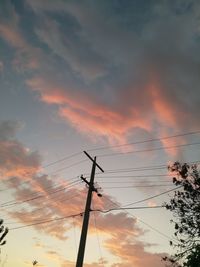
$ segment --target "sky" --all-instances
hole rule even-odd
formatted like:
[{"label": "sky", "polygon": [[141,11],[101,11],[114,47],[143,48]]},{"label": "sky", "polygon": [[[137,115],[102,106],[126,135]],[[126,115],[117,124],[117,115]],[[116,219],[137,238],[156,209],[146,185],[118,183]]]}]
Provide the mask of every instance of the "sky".
[{"label": "sky", "polygon": [[84,262],[84,267],[164,267],[161,257],[174,252],[168,243],[173,234],[173,225],[169,223],[172,215],[163,208],[154,208],[168,201],[173,195],[174,188],[166,166],[174,161],[199,163],[200,127],[199,116],[200,108],[200,2],[196,0],[72,0],[0,0],[0,165],[1,217],[9,231],[6,245],[1,248],[0,263],[2,267],[25,267],[32,266],[32,261],[37,259],[39,267],[71,267],[75,265],[81,230],[83,215],[88,188],[81,179],[81,175],[89,180],[92,162],[82,151],[87,151],[92,157],[97,156],[97,162],[105,172],[96,169],[95,186],[102,195],[101,198],[94,192]]}]

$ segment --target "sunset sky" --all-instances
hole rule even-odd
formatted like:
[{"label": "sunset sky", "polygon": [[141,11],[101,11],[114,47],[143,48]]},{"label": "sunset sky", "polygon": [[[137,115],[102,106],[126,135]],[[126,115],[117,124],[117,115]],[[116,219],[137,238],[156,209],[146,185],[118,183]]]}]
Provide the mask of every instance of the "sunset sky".
[{"label": "sunset sky", "polygon": [[88,188],[80,179],[81,174],[89,180],[92,163],[82,151],[87,151],[92,157],[97,156],[97,162],[105,170],[103,174],[96,169],[95,185],[104,197],[100,198],[94,192],[92,206],[91,215],[84,263],[84,267],[164,267],[161,257],[174,251],[168,246],[173,234],[173,226],[170,222],[171,214],[163,208],[153,207],[162,205],[172,197],[174,187],[166,166],[175,161],[187,162],[191,163],[200,161],[200,13],[200,1],[196,0],[47,0],[0,0],[0,184],[1,218],[10,230],[6,238],[7,244],[1,248],[1,267],[25,267],[32,266],[32,261],[37,259],[39,267],[71,267],[75,266],[86,197]]}]

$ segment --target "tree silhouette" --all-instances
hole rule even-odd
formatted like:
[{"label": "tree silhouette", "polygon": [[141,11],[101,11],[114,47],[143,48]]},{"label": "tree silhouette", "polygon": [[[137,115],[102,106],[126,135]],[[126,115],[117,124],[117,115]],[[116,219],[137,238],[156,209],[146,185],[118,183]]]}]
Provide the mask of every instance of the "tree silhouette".
[{"label": "tree silhouette", "polygon": [[5,236],[8,234],[9,230],[8,228],[3,226],[3,221],[1,218],[0,223],[0,246],[2,246],[6,244],[6,240],[4,240]]},{"label": "tree silhouette", "polygon": [[183,264],[183,266],[190,267],[199,267],[200,265],[200,245],[197,245],[193,251],[192,251],[190,255],[187,256],[187,262]]},{"label": "tree silhouette", "polygon": [[37,263],[38,263],[35,259],[32,263],[34,267]]},{"label": "tree silhouette", "polygon": [[[176,253],[170,257],[166,257],[163,259],[167,261],[173,266],[200,267],[200,174],[196,165],[191,166],[185,163],[183,164],[176,162],[174,164],[168,167],[171,172],[175,174],[173,178],[173,183],[177,186],[179,186],[178,190],[176,190],[174,196],[169,203],[165,205],[168,210],[172,211],[174,218],[172,221],[174,225],[176,242],[171,241],[170,245],[174,246],[177,250],[177,253]],[[182,264],[181,266],[180,261]]]}]

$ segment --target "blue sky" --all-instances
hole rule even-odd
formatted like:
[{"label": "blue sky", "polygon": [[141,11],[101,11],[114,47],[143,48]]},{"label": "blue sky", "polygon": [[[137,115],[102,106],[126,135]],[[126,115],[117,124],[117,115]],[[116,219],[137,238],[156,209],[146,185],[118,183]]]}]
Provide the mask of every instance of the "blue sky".
[{"label": "blue sky", "polygon": [[[13,228],[46,218],[52,219],[81,212],[84,208],[84,201],[87,190],[78,177],[82,174],[89,176],[91,163],[81,151],[86,150],[93,156],[97,155],[98,162],[106,171],[104,177],[96,176],[104,197],[100,200],[94,196],[95,208],[108,209],[110,200],[121,206],[153,196],[173,187],[169,182],[169,177],[161,176],[167,174],[167,164],[176,160],[192,162],[199,160],[198,143],[199,139],[200,75],[200,6],[199,1],[144,1],[110,1],[18,0],[9,0],[0,2],[0,173],[2,190],[3,216],[6,223],[12,222]],[[142,266],[164,266],[160,259],[162,253],[170,253],[169,241],[150,227],[170,236],[174,228],[169,224],[170,216],[166,211],[149,209],[148,211],[115,212],[106,214],[95,213],[96,218],[92,219],[87,250],[85,259],[88,267],[103,266],[113,267]],[[29,266],[35,256],[41,266],[74,266],[76,252],[75,243],[78,243],[82,218],[78,217],[73,219],[63,220],[58,226],[57,222],[9,231],[8,243],[2,250],[2,256],[6,261],[5,266]],[[143,205],[160,205],[169,198],[164,195],[160,198],[147,201]],[[67,188],[56,198],[51,199],[51,191],[61,185]],[[27,241],[27,255],[24,255],[24,248],[18,246],[18,241],[22,238]],[[35,201],[26,201],[29,195],[38,196],[43,196]],[[67,159],[45,168],[48,163],[56,161],[63,158]],[[138,215],[149,227],[136,219]],[[66,206],[62,202],[62,198],[68,198]],[[162,165],[163,169],[147,168]],[[126,146],[119,146],[126,143],[136,143]],[[175,135],[180,135],[173,138],[162,138]],[[65,247],[71,247],[67,255]],[[183,135],[190,132],[197,132],[194,134]],[[10,207],[4,203],[10,201]],[[74,157],[65,158],[76,153]],[[135,187],[143,185],[152,187]]]}]

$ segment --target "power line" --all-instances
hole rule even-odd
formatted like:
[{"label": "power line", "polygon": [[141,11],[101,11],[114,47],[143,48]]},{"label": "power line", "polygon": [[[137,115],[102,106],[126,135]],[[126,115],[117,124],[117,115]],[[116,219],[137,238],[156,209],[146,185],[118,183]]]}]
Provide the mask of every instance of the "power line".
[{"label": "power line", "polygon": [[[148,224],[141,219],[137,216],[132,215],[132,214],[125,209],[124,209],[127,215],[128,214],[135,219],[135,218],[148,227],[154,231],[161,235],[169,240],[171,240],[171,238],[165,234],[158,230],[154,227]],[[118,203],[117,205],[114,201],[112,201],[106,197],[109,201],[111,203],[118,207]]]},{"label": "power line", "polygon": [[47,164],[42,167],[45,168],[46,168],[56,164],[64,161],[68,159],[72,158],[81,154],[82,154],[82,152],[78,152],[73,154],[72,154],[68,156],[66,156],[55,161],[48,163]]},{"label": "power line", "polygon": [[[50,186],[42,188],[41,187],[42,191],[41,191],[34,192],[30,194],[30,192],[27,196],[31,197],[30,196],[34,197],[39,195],[38,194],[42,193],[43,190],[43,192],[48,193],[53,191],[47,189],[57,189],[62,188],[60,187],[64,185],[63,184],[59,185],[60,184],[56,185],[55,184]],[[72,182],[67,184],[65,187],[66,189],[69,185],[69,187],[75,183],[79,181],[80,180],[76,180]],[[12,203],[14,203],[12,202],[16,200],[12,200],[8,201],[1,204],[7,204]],[[76,179],[77,178],[71,178],[69,181]],[[23,199],[22,200],[23,202]]]},{"label": "power line", "polygon": [[196,142],[194,143],[182,144],[178,145],[163,147],[154,148],[150,149],[138,150],[123,152],[115,152],[111,153],[103,154],[98,155],[98,157],[107,157],[112,156],[123,155],[135,153],[145,152],[156,151],[160,150],[169,149],[181,147],[192,146],[196,145],[200,145],[200,142]]},{"label": "power line", "polygon": [[[22,182],[21,182],[17,185],[20,186],[24,184],[30,184],[28,183],[39,182],[36,180],[42,178],[40,177],[34,177],[34,180],[32,177],[31,180],[26,180]],[[55,183],[54,185],[46,186],[48,187],[44,187],[40,188],[44,191],[45,189],[45,192],[49,192],[47,191],[46,190],[50,188],[54,188],[55,187]],[[13,187],[11,187],[6,189],[0,190],[0,192],[2,192],[13,189]],[[76,179],[75,177],[73,178],[71,178],[67,180],[68,182]],[[38,192],[36,193],[32,193],[31,195],[39,194],[38,193]],[[49,181],[51,180],[46,180]]]},{"label": "power line", "polygon": [[96,234],[98,243],[99,251],[100,255],[101,265],[104,267],[103,259],[101,246],[100,243],[100,238],[99,233],[97,227],[97,222],[95,214],[95,212],[93,212],[94,223],[95,229]]},{"label": "power line", "polygon": [[149,197],[138,201],[133,202],[129,204],[124,205],[123,207],[127,207],[133,205],[147,201],[160,196],[171,192],[176,190],[182,188],[182,186],[178,186],[178,187],[171,189],[155,195]]},{"label": "power line", "polygon": [[129,176],[124,175],[106,176],[101,176],[103,177],[99,176],[96,178],[101,179],[110,179],[125,178],[142,178],[153,177],[151,178],[158,177],[170,177],[170,175],[164,174],[154,174],[150,175],[146,174],[148,175],[127,175]]},{"label": "power line", "polygon": [[168,136],[157,138],[149,139],[142,141],[138,141],[127,143],[116,145],[108,146],[104,146],[91,149],[86,150],[88,151],[92,151],[101,150],[107,149],[120,147],[133,145],[137,144],[141,144],[149,142],[159,141],[168,139],[180,137],[185,136],[192,135],[200,133],[200,130],[196,131],[190,132],[174,135]]},{"label": "power line", "polygon": [[139,188],[145,188],[160,187],[168,187],[172,185],[161,184],[157,184],[159,185],[141,185],[125,186],[119,186],[105,187],[102,189],[124,189]]},{"label": "power line", "polygon": [[82,160],[77,162],[76,162],[68,166],[63,167],[56,170],[50,173],[50,175],[52,175],[60,172],[67,169],[82,163],[88,161],[86,160]]},{"label": "power line", "polygon": [[[52,175],[62,171],[69,168],[73,166],[75,166],[86,161],[87,160],[83,160],[79,161],[68,166],[66,166],[62,168],[58,169],[53,172],[52,172],[47,175]],[[21,185],[25,183],[29,183],[34,182],[33,178],[32,180],[23,181],[23,182],[19,184]],[[10,180],[14,180],[15,178],[16,177],[12,177],[12,178],[4,180],[1,181],[4,182],[9,182]],[[9,190],[11,188],[6,188],[8,189],[4,189],[0,190],[0,192]],[[38,179],[41,177],[33,177]],[[75,178],[70,179],[69,181],[73,179]]]},{"label": "power line", "polygon": [[[133,167],[122,168],[118,169],[119,168],[115,169],[111,169],[105,170],[105,174],[120,173],[132,172],[139,171],[144,171],[148,170],[146,171],[159,170],[166,169],[167,167],[166,163],[161,165],[149,165],[137,167],[133,168]],[[104,176],[97,176],[103,173],[98,172],[96,173],[97,177],[97,178],[101,178]],[[88,173],[83,174],[86,176],[90,174]],[[198,160],[196,163],[199,162]]]},{"label": "power line", "polygon": [[65,219],[69,218],[78,217],[76,216],[81,216],[85,213],[83,212],[81,212],[76,214],[64,216],[62,217],[58,217],[53,219],[45,220],[34,223],[21,226],[12,228],[8,229],[10,230],[15,230],[24,228],[33,226],[37,225],[51,222]]},{"label": "power line", "polygon": [[117,208],[113,208],[106,210],[96,209],[90,211],[95,211],[103,213],[107,213],[112,211],[127,210],[134,210],[147,209],[162,208],[164,208],[164,206],[143,206],[139,207],[127,207],[129,208],[123,207]]},{"label": "power line", "polygon": [[[81,213],[72,214],[74,215],[69,215],[61,217],[59,217],[47,220],[40,220],[36,222],[29,224],[24,225],[22,226],[10,228],[9,230],[15,230],[24,228],[33,226],[46,223],[52,222],[65,219],[68,218],[73,218],[79,216],[83,216],[84,212],[79,212]],[[95,211],[105,213],[116,210],[121,209],[127,209],[125,208],[118,208],[116,209],[112,209],[104,211],[102,210],[92,210],[91,208],[91,211]],[[138,209],[155,208],[160,208],[162,207],[163,209],[163,206],[157,206],[153,207],[134,207],[130,209]]]},{"label": "power line", "polygon": [[161,180],[150,180],[146,181],[138,179],[139,180],[124,181],[125,180],[121,181],[100,181],[101,184],[122,184],[122,185],[126,183],[126,184],[129,183],[132,185],[133,185],[133,181],[135,186],[135,181],[137,184],[138,182],[140,186],[142,182],[142,184],[150,185],[152,183],[157,183],[172,184],[172,182],[171,181]]},{"label": "power line", "polygon": [[[109,146],[100,147],[89,149],[86,150],[88,151],[95,151],[100,150],[113,148],[127,146],[137,144],[141,144],[150,142],[159,141],[167,139],[175,138],[184,136],[193,135],[200,133],[200,130],[196,131],[194,131],[183,133],[178,134],[174,135],[155,138],[151,139],[147,139],[142,141],[138,141],[127,143],[117,145]],[[47,168],[58,163],[62,162],[66,160],[77,156],[82,154],[82,151],[81,151],[74,153],[70,155],[65,156],[55,161],[48,163],[44,165],[43,164],[43,168]]]},{"label": "power line", "polygon": [[[10,202],[12,201],[6,202],[1,204],[0,207],[5,207],[12,206],[25,203],[41,198],[46,197],[45,195],[40,195],[38,196],[37,196],[23,200],[15,202]],[[65,187],[61,188],[58,189],[52,192],[49,192],[48,195],[51,195],[65,190],[75,185],[71,183],[71,184]],[[74,181],[76,182],[72,182],[75,183],[82,183],[79,181]]]},{"label": "power line", "polygon": [[[147,171],[145,170],[149,171],[156,170],[166,169],[167,167],[167,165],[165,164],[162,164],[158,165],[148,165],[137,167],[123,168],[111,169],[105,170],[105,174],[112,173],[119,173],[141,171]],[[200,160],[196,160],[198,161],[191,161],[187,163],[189,164],[196,164],[200,163]],[[102,174],[97,172],[96,175]],[[103,178],[100,176],[96,177],[99,178]],[[87,174],[89,173],[85,174],[85,175],[89,175]]]},{"label": "power line", "polygon": [[[167,139],[175,138],[184,136],[193,135],[200,133],[200,130],[196,131],[194,131],[183,133],[178,134],[174,135],[161,137],[150,139],[145,139],[147,140],[133,142],[116,145],[110,146],[99,147],[90,149],[87,149],[87,151],[93,151],[107,149],[119,147],[132,145],[136,144],[149,143],[147,142],[159,141]],[[81,151],[74,153],[70,155],[65,156],[59,159],[52,162],[46,164],[41,167],[46,168],[47,168],[58,163],[62,162],[66,160],[77,156],[82,154],[82,151]]]},{"label": "power line", "polygon": [[[70,197],[66,197],[68,198],[64,197],[63,199],[63,197],[60,199],[56,196],[49,198],[48,197],[48,201],[50,201],[54,199],[58,200],[55,202],[57,205],[57,201],[61,202],[62,200],[62,203],[67,201],[70,200],[71,200],[76,197],[80,195],[77,193],[73,195]],[[51,207],[52,206],[47,206],[47,203],[46,202],[43,202],[39,204],[42,205],[40,204],[45,205],[42,207],[33,209],[31,212],[32,214],[37,212],[46,208],[51,209]],[[8,208],[6,205],[6,211],[9,208],[13,208],[13,206],[9,206]],[[6,222],[8,223],[4,223],[7,224],[13,224],[16,222]],[[62,194],[61,196],[63,196]],[[49,204],[51,205],[51,203]]]}]

